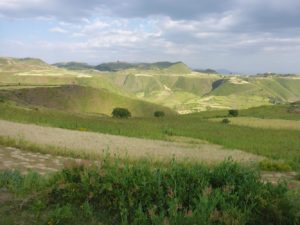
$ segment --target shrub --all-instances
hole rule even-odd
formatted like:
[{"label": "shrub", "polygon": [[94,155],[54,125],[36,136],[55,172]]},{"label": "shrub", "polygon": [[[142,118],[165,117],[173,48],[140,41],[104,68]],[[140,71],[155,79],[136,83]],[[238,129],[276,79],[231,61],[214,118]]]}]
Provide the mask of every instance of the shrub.
[{"label": "shrub", "polygon": [[155,111],[154,114],[155,117],[159,118],[160,117],[164,117],[165,115],[166,114],[162,111]]},{"label": "shrub", "polygon": [[286,163],[282,161],[268,160],[264,160],[259,163],[259,166],[261,170],[270,171],[280,171],[287,172],[292,170],[291,166],[290,166]]},{"label": "shrub", "polygon": [[116,118],[127,118],[131,117],[131,114],[129,110],[125,108],[114,108],[112,112],[112,116]]},{"label": "shrub", "polygon": [[127,163],[113,162],[108,160],[103,163],[101,168],[91,168],[77,167],[66,169],[62,172],[61,178],[50,192],[48,196],[52,203],[61,204],[68,202],[74,206],[89,203],[88,214],[101,211],[106,213],[112,224],[213,224],[247,224],[251,225],[276,224],[294,224],[298,221],[297,212],[287,197],[287,189],[285,184],[272,185],[263,183],[255,171],[232,162],[227,161],[213,168],[200,165],[183,166],[173,162],[164,168],[154,168],[146,162],[133,165]]},{"label": "shrub", "polygon": [[222,121],[222,123],[227,124],[231,123],[229,122],[231,121],[227,118],[224,118]]},{"label": "shrub", "polygon": [[233,117],[237,117],[239,113],[238,114],[238,110],[233,109],[228,111],[228,115]]}]

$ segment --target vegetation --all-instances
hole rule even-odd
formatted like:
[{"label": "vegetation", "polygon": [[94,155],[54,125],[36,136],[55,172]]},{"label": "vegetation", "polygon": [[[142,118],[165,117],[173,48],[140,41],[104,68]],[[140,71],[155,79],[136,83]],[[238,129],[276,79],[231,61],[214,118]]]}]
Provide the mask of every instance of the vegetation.
[{"label": "vegetation", "polygon": [[[111,118],[66,113],[61,111],[38,108],[39,110],[32,108],[25,108],[6,103],[0,105],[0,118],[13,121],[31,123],[77,130],[80,128],[84,128],[89,131],[136,137],[168,140],[170,136],[180,136],[203,140],[223,146],[227,148],[238,149],[275,159],[282,159],[294,169],[299,169],[300,161],[300,157],[299,150],[300,142],[299,138],[300,134],[300,130],[272,129],[265,129],[228,124],[228,126],[206,119],[220,116],[222,118],[226,117],[228,111],[194,114],[174,117],[170,116],[158,121],[156,118],[133,118],[129,120],[122,120]],[[272,114],[275,110],[268,109]],[[250,113],[252,113],[252,109],[249,109]],[[240,113],[247,114],[245,111]]]},{"label": "vegetation", "polygon": [[109,92],[105,89],[95,88],[76,85],[65,85],[58,87],[42,87],[28,88],[0,91],[0,99],[5,98],[14,101],[21,105],[36,107],[46,107],[70,112],[111,115],[112,110],[116,107],[128,108],[132,114],[132,116],[139,117],[152,117],[154,112],[158,109],[163,110],[168,114],[175,114],[175,112],[165,107],[136,99]]},{"label": "vegetation", "polygon": [[236,117],[239,115],[238,110],[229,110],[228,113],[229,116]]},{"label": "vegetation", "polygon": [[127,118],[131,117],[131,114],[129,110],[125,108],[115,108],[114,110],[113,108],[112,115],[113,117],[118,118]]},{"label": "vegetation", "polygon": [[133,164],[125,162],[121,163],[116,159],[107,158],[101,162],[101,167],[87,166],[80,165],[70,166],[62,171],[49,177],[42,177],[35,173],[30,173],[24,176],[17,172],[0,172],[0,188],[4,187],[13,193],[17,194],[22,200],[19,206],[14,207],[10,210],[5,210],[6,204],[0,205],[0,211],[5,211],[2,215],[2,221],[13,223],[20,221],[20,216],[29,215],[26,222],[32,224],[97,224],[101,223],[106,224],[194,224],[217,225],[246,224],[250,225],[279,224],[291,225],[300,223],[299,206],[294,200],[299,196],[289,194],[286,186],[283,182],[276,185],[266,184],[261,181],[257,172],[250,168],[240,166],[230,161],[225,162],[212,168],[202,165],[184,166],[173,161],[168,165],[154,167],[150,162],[145,161]]},{"label": "vegetation", "polygon": [[277,161],[273,160],[264,160],[259,163],[260,170],[261,169],[265,171],[282,171],[287,172],[292,170],[292,168],[286,163],[282,161],[278,160]]},{"label": "vegetation", "polygon": [[165,115],[166,114],[162,111],[155,111],[154,114],[155,117],[164,117]]},{"label": "vegetation", "polygon": [[228,118],[224,118],[222,121],[222,123],[227,124],[229,124],[231,122]]},{"label": "vegetation", "polygon": [[[205,73],[215,72],[210,70],[198,72],[192,71],[182,62],[171,63],[167,62],[130,64],[121,62],[102,64],[96,67],[74,62],[52,66],[38,59],[26,58],[22,59],[0,58],[0,119],[85,131],[89,131],[134,137],[174,141],[179,140],[214,143],[230,149],[237,149],[267,157],[258,164],[260,170],[289,172],[293,170],[300,171],[300,131],[299,127],[300,115],[300,80],[297,76],[270,75],[263,77],[225,76]],[[3,224],[117,224],[198,224],[227,225],[300,224],[299,191],[289,191],[286,184],[282,182],[274,184],[263,182],[257,170],[227,160],[219,165],[200,165],[195,161],[184,160],[185,151],[180,161],[175,159],[170,162],[145,160],[138,161],[120,154],[118,158],[104,157],[104,153],[74,149],[51,147],[51,153],[101,161],[97,166],[88,161],[80,165],[69,166],[60,172],[43,176],[33,172],[23,175],[17,171],[0,171],[0,216]],[[33,151],[48,152],[50,147],[24,141],[21,136],[17,141],[0,135],[0,143]],[[206,110],[206,112],[183,115],[178,115],[168,108],[141,100],[145,100],[167,106],[181,113],[186,113]],[[269,105],[244,110],[245,107]],[[132,113],[133,119],[123,120],[118,118],[129,118]],[[293,100],[294,104],[282,104]],[[153,117],[163,117],[166,113],[165,119],[158,119]],[[239,110],[227,110],[234,108]],[[193,151],[193,157],[197,158]]]},{"label": "vegetation", "polygon": [[[32,59],[0,58],[1,71],[0,72],[0,88],[8,88],[4,85],[12,85],[16,88],[41,86],[56,85],[82,85],[99,89],[105,88],[109,92],[132,98],[138,98],[158,104],[170,107],[180,113],[186,113],[210,110],[215,109],[228,109],[233,107],[239,109],[289,102],[300,100],[300,80],[298,76],[294,75],[287,76],[249,77],[240,76],[236,75],[224,76],[216,74],[208,74],[204,71],[200,72],[191,71],[184,63],[180,62],[171,63],[169,62],[145,63],[132,64],[121,62],[102,64],[97,67],[100,71],[95,70],[95,68],[83,63],[79,63],[73,62],[56,64],[60,67],[49,65],[38,59]],[[110,72],[100,72],[104,70]]]}]

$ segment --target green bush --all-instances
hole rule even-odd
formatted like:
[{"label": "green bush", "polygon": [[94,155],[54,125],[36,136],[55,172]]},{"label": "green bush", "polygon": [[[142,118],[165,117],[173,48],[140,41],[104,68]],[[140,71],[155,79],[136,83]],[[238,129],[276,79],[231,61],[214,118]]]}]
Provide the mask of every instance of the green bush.
[{"label": "green bush", "polygon": [[233,109],[228,111],[228,115],[233,117],[237,117],[239,114],[238,110]]},{"label": "green bush", "polygon": [[127,118],[131,117],[131,114],[129,110],[125,108],[114,108],[112,112],[112,116],[116,118]]},{"label": "green bush", "polygon": [[166,114],[162,111],[155,111],[154,114],[155,117],[159,118],[160,117],[164,117],[165,115]]},{"label": "green bush", "polygon": [[[93,166],[86,167],[82,165],[69,167],[49,178],[24,175],[14,173],[0,172],[1,187],[19,186],[14,189],[26,189],[30,186],[32,195],[26,199],[36,200],[34,204],[29,200],[28,205],[34,205],[32,212],[36,218],[46,220],[50,224],[182,224],[229,225],[236,224],[253,225],[278,224],[290,225],[299,224],[300,218],[299,195],[290,195],[285,183],[272,184],[262,182],[258,172],[248,167],[242,166],[229,160],[213,167],[201,165],[180,165],[173,160],[170,164],[152,166],[151,162],[145,161],[133,164],[126,161],[114,160],[110,158],[104,158],[99,167]],[[34,186],[33,179],[38,186]]]},{"label": "green bush", "polygon": [[102,211],[111,218],[108,224],[165,224],[244,224],[254,225],[273,224],[294,224],[299,221],[292,205],[287,197],[287,187],[283,184],[274,185],[261,183],[258,173],[248,168],[242,167],[235,163],[227,161],[212,169],[201,165],[183,166],[174,162],[166,168],[153,168],[146,163],[134,165],[107,162],[100,168],[92,168],[76,167],[63,170],[61,178],[48,194],[48,201],[53,204],[61,204],[68,202],[73,205],[82,205],[88,202],[92,212]]}]

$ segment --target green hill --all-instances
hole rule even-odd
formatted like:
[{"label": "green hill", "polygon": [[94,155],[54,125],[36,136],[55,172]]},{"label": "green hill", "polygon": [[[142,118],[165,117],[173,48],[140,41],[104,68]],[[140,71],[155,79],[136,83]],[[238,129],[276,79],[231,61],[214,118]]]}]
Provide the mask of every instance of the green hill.
[{"label": "green hill", "polygon": [[72,62],[55,64],[55,66],[46,63],[39,59],[27,58],[20,59],[12,58],[0,58],[0,89],[17,89],[24,88],[72,85],[77,85],[100,90],[101,91],[106,90],[108,93],[133,99],[137,99],[169,107],[181,113],[188,113],[206,110],[237,108],[242,109],[264,105],[300,101],[300,77],[295,75],[288,75],[270,74],[253,76],[225,75],[210,73],[215,71],[210,70],[198,72],[190,70],[188,66],[181,62],[169,62],[165,61],[153,63],[134,63],[120,62],[104,63],[94,67],[84,63]]},{"label": "green hill", "polygon": [[5,99],[16,102],[21,105],[28,106],[51,108],[66,111],[82,113],[104,114],[109,115],[115,107],[121,107],[128,108],[134,117],[140,117],[153,116],[153,113],[158,110],[163,111],[168,115],[176,114],[173,111],[165,107],[142,101],[125,97],[120,95],[114,94],[104,89],[98,89],[75,85],[65,85],[67,86],[53,87],[42,87],[0,91],[0,96]]}]

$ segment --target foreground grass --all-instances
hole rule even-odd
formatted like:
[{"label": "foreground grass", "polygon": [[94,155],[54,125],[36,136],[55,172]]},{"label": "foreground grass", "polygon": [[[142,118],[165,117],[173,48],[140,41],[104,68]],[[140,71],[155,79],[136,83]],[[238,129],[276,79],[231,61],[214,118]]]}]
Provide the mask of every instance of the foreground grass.
[{"label": "foreground grass", "polygon": [[71,114],[53,110],[37,108],[24,108],[5,103],[0,104],[0,118],[20,122],[31,123],[68,129],[81,130],[113,134],[118,135],[165,140],[172,136],[181,136],[204,140],[213,143],[221,145],[227,148],[238,149],[275,159],[281,159],[286,161],[294,169],[300,169],[300,154],[299,150],[300,142],[300,130],[277,130],[247,127],[218,123],[210,121],[204,118],[202,114],[184,116],[168,117],[162,119],[152,118],[135,118],[124,120],[95,116],[91,116],[76,114]]},{"label": "foreground grass", "polygon": [[172,161],[162,167],[156,166],[147,161],[132,164],[125,161],[121,161],[107,157],[100,163],[101,167],[82,165],[70,166],[62,171],[48,177],[40,176],[34,172],[24,176],[17,172],[8,171],[0,173],[0,190],[4,188],[15,195],[10,204],[4,204],[0,206],[1,219],[4,224],[152,224],[181,224],[230,225],[234,224],[243,225],[251,225],[280,224],[291,225],[300,223],[299,192],[290,193],[283,182],[276,185],[267,184],[262,182],[258,173],[252,169],[241,166],[231,161],[226,161],[214,167],[209,167],[202,165],[193,165],[185,166]]}]

